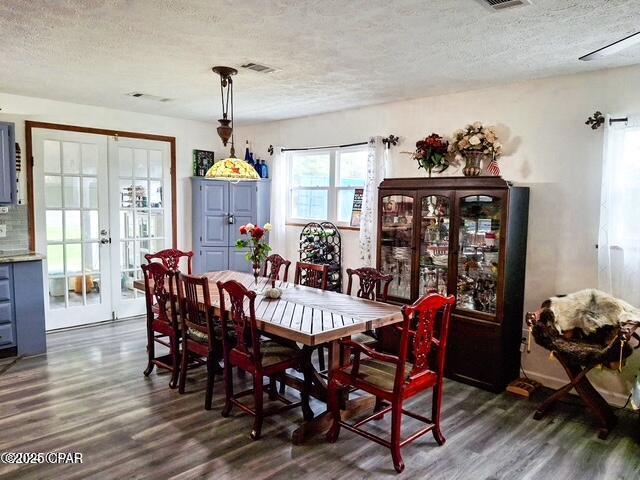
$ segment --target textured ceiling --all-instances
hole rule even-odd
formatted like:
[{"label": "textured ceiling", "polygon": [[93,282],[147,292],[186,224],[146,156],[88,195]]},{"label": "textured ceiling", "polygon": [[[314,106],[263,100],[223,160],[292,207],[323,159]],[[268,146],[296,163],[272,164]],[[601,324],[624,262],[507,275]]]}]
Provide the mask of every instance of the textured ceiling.
[{"label": "textured ceiling", "polygon": [[[608,59],[581,63],[576,58],[637,30],[640,23],[640,0],[532,0],[533,5],[494,13],[473,0],[232,0],[228,1],[86,0],[3,0],[0,4],[0,91],[151,113],[211,121],[220,115],[219,84],[209,68],[217,64],[236,66],[250,60],[280,69],[268,75],[242,70],[235,80],[237,124],[301,116],[397,100],[484,87],[525,79],[640,63],[640,44]],[[166,104],[124,96],[132,90],[174,99]]]}]

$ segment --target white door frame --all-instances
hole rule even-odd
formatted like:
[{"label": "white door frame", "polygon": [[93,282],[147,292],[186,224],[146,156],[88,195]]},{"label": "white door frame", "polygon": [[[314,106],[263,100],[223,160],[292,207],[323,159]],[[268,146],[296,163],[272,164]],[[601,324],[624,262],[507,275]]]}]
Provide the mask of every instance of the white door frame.
[{"label": "white door frame", "polygon": [[[167,220],[166,225],[171,225],[171,244],[175,249],[177,245],[176,168],[176,137],[114,130],[90,128],[86,127],[33,121],[25,120],[27,194],[29,229],[29,250],[39,250],[46,254],[46,248],[42,251],[42,243],[39,237],[43,237],[36,227],[36,223],[43,225],[44,210],[37,213],[35,206],[35,196],[40,194],[37,184],[43,182],[43,175],[34,175],[34,163],[35,143],[32,136],[38,129],[57,131],[74,132],[106,136],[115,139],[143,139],[166,143],[169,150],[170,163],[168,183],[166,190],[167,205],[170,209],[171,220]],[[88,324],[101,320],[97,318],[88,318]],[[51,326],[47,321],[47,329],[61,328],[64,326]],[[48,278],[45,282],[45,290],[48,296]],[[112,277],[111,286],[116,282]],[[39,181],[35,177],[40,177]]]}]

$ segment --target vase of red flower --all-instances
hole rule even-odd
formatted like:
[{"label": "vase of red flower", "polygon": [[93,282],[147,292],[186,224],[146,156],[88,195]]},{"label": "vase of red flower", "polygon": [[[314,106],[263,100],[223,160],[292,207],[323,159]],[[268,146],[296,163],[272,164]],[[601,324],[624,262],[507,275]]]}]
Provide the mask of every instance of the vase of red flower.
[{"label": "vase of red flower", "polygon": [[432,134],[423,139],[416,142],[416,148],[415,152],[403,152],[411,155],[418,162],[419,168],[423,168],[428,172],[428,176],[431,177],[432,170],[442,173],[450,166],[446,156],[448,149],[448,142],[441,136],[433,132]]},{"label": "vase of red flower", "polygon": [[250,223],[241,226],[239,230],[241,235],[248,237],[239,239],[236,241],[236,250],[249,249],[245,257],[251,265],[254,278],[257,283],[261,265],[265,260],[271,248],[265,239],[265,234],[271,230],[271,224],[267,223],[262,227],[256,226]]}]

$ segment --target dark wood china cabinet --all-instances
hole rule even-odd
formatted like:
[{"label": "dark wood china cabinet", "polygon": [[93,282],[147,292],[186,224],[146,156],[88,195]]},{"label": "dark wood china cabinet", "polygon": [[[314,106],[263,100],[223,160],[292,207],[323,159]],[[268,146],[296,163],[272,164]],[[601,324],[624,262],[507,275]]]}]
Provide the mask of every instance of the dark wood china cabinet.
[{"label": "dark wood china cabinet", "polygon": [[383,272],[395,276],[389,288],[389,302],[411,303],[423,294],[434,291],[455,295],[457,302],[452,318],[447,360],[447,375],[451,378],[494,391],[502,391],[511,380],[519,377],[529,193],[528,187],[515,187],[499,177],[440,177],[436,178],[397,178],[384,180],[379,187],[377,267]]}]

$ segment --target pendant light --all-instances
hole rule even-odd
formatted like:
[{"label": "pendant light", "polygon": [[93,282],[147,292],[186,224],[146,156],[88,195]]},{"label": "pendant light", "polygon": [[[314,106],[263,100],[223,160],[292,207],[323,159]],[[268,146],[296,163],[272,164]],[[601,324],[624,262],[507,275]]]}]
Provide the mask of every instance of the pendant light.
[{"label": "pendant light", "polygon": [[245,180],[255,180],[260,178],[255,169],[248,163],[235,157],[234,139],[233,132],[234,123],[233,108],[233,81],[232,76],[237,74],[237,70],[231,67],[220,66],[212,67],[212,71],[220,76],[220,81],[222,108],[222,118],[218,120],[220,124],[216,129],[225,148],[230,140],[230,157],[217,162],[207,171],[205,177],[210,178],[238,181]]}]

